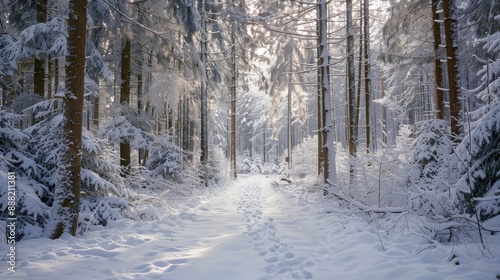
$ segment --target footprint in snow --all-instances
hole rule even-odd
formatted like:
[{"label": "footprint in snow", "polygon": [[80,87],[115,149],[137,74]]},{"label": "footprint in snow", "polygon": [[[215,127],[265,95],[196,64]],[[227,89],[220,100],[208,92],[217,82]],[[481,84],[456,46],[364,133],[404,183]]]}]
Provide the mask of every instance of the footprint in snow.
[{"label": "footprint in snow", "polygon": [[150,264],[142,264],[133,268],[135,269],[133,270],[139,271],[143,273],[146,273],[152,270],[152,268]]},{"label": "footprint in snow", "polygon": [[163,268],[168,266],[169,264],[168,262],[164,261],[157,261],[153,263],[156,267]]},{"label": "footprint in snow", "polygon": [[273,257],[266,259],[266,262],[270,263],[274,263],[280,260],[279,259],[277,256],[273,256]]}]

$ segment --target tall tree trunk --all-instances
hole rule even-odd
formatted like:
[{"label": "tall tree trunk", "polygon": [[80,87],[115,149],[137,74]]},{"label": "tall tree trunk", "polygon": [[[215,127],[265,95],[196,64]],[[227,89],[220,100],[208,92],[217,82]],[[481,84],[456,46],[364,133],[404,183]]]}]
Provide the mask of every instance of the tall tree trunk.
[{"label": "tall tree trunk", "polygon": [[455,9],[455,4],[454,0],[442,0],[444,17],[444,28],[446,45],[447,65],[448,73],[450,108],[450,118],[451,134],[457,137],[460,133],[459,124],[461,104],[459,100],[460,90],[459,79],[458,58],[457,25],[454,13]]},{"label": "tall tree trunk", "polygon": [[[353,35],[353,26],[352,11],[353,7],[352,0],[346,0],[346,9],[347,31],[347,88],[349,100],[349,155],[354,158],[357,153],[357,120],[356,115],[358,108],[359,104],[356,104],[355,85],[355,73],[354,52],[354,48],[353,44],[354,40]],[[355,168],[353,164],[351,164],[350,167],[351,178],[354,178]]]},{"label": "tall tree trunk", "polygon": [[355,127],[358,128],[359,126],[359,121],[361,118],[361,108],[360,108],[362,84],[363,70],[362,68],[363,64],[363,48],[364,46],[363,41],[364,37],[363,30],[363,19],[362,21],[363,15],[363,1],[365,0],[360,0],[359,5],[360,3],[360,15],[359,19],[360,19],[359,42],[359,46],[358,69],[358,76],[356,92],[357,92],[356,97],[356,104],[358,105],[356,108],[356,116],[355,123],[356,123]]},{"label": "tall tree trunk", "polygon": [[[190,129],[189,108],[189,101],[190,97],[185,95],[183,103],[183,138],[182,143],[183,151],[190,151]],[[192,159],[190,155],[188,155],[188,159]]]},{"label": "tall tree trunk", "polygon": [[[131,42],[129,38],[126,38],[124,44],[122,51],[121,64],[122,62],[121,75],[120,96],[120,104],[127,103],[125,104],[130,104],[130,98],[131,76]],[[122,168],[122,175],[126,175],[129,173],[131,166],[131,154],[130,143],[124,142],[120,144],[120,165]]]},{"label": "tall tree trunk", "polygon": [[137,112],[139,115],[142,111],[143,110],[142,105],[143,85],[144,85],[142,71],[142,53],[137,61],[137,108]]},{"label": "tall tree trunk", "polygon": [[52,89],[53,91],[52,85],[52,81],[53,73],[52,75],[53,68],[53,64],[51,56],[49,55],[47,58],[47,98],[48,100],[52,99]]},{"label": "tall tree trunk", "polygon": [[208,143],[208,129],[207,127],[208,121],[207,94],[208,96],[207,81],[208,77],[207,76],[207,29],[206,25],[207,23],[206,0],[202,0],[201,23],[201,62],[203,67],[202,72],[203,72],[201,86],[201,140],[200,138],[201,146],[201,153],[200,160],[204,171],[204,176],[205,186],[208,186]]},{"label": "tall tree trunk", "polygon": [[[143,109],[142,101],[143,95],[143,63],[142,58],[143,60],[143,54],[141,50],[140,49],[140,54],[138,59],[137,60],[137,68],[138,66],[137,75],[137,111],[139,115],[140,115]],[[144,166],[146,162],[145,153],[146,148],[140,148],[142,149],[138,149],[138,164]]]},{"label": "tall tree trunk", "polygon": [[289,63],[288,83],[288,87],[287,108],[287,147],[288,169],[291,169],[292,165],[292,127],[291,122],[292,116],[292,107],[291,109],[292,104],[291,100],[292,96],[292,75],[291,70],[292,72],[292,68],[291,57]]},{"label": "tall tree trunk", "polygon": [[[93,107],[94,105],[93,112],[93,117],[92,115],[93,122],[95,129],[98,129],[99,127],[100,109],[100,99],[98,93],[97,95],[93,97]],[[99,87],[99,80],[97,80],[95,81],[98,87]]]},{"label": "tall tree trunk", "polygon": [[323,73],[324,68],[322,66],[321,58],[322,54],[321,21],[321,16],[322,8],[319,4],[317,7],[317,34],[318,38],[317,59],[317,81],[318,89],[317,104],[318,126],[318,135],[317,139],[318,145],[318,152],[317,150],[318,158],[318,175],[323,174],[323,161],[324,163],[323,154],[323,145],[324,147],[323,130],[324,126],[323,119],[324,110],[323,109],[323,102],[322,83],[324,74]]},{"label": "tall tree trunk", "polygon": [[237,83],[236,74],[237,76],[236,67],[236,51],[235,42],[236,44],[235,38],[236,34],[235,29],[235,22],[232,22],[231,31],[231,45],[232,43],[231,52],[231,169],[233,178],[237,179],[237,168],[236,137],[237,130],[236,125],[236,97]]},{"label": "tall tree trunk", "polygon": [[[319,10],[320,18],[320,46],[321,56],[319,60],[321,64],[322,72],[323,76],[321,82],[322,106],[323,110],[322,114],[324,126],[322,129],[324,138],[323,153],[324,160],[323,165],[324,182],[326,183],[337,184],[336,168],[334,144],[333,110],[331,98],[331,90],[329,70],[328,31],[327,0],[320,0]],[[323,193],[327,194],[328,190],[326,188]]]},{"label": "tall tree trunk", "polygon": [[[40,53],[35,57],[34,68],[34,88],[33,86],[34,93],[39,95],[43,97],[45,96],[45,69],[44,65],[46,54],[44,53]],[[47,20],[47,0],[37,0],[37,6],[36,17],[37,23],[45,23]]]},{"label": "tall tree trunk", "polygon": [[443,84],[443,71],[439,54],[440,50],[441,40],[441,36],[440,17],[438,13],[438,4],[442,1],[438,0],[432,0],[433,38],[434,36],[434,67],[435,87],[436,119],[444,119],[444,91],[442,90]]},{"label": "tall tree trunk", "polygon": [[62,156],[61,163],[59,167],[59,180],[56,185],[52,210],[51,220],[46,228],[51,238],[59,238],[65,231],[75,236],[77,228],[80,200],[81,170],[82,140],[82,120],[84,97],[85,55],[86,35],[86,26],[87,16],[86,12],[87,0],[70,0],[69,6],[68,27],[68,54],[66,60],[66,84],[68,91],[63,100],[65,104],[63,127],[62,143],[66,146],[66,151]]},{"label": "tall tree trunk", "polygon": [[263,163],[266,163],[267,161],[267,157],[266,152],[267,154],[266,147],[266,126],[264,123],[263,128],[263,143],[262,147],[263,151]]},{"label": "tall tree trunk", "polygon": [[418,108],[418,121],[421,121],[425,119],[425,113],[426,105],[425,94],[424,75],[423,71],[419,71],[419,95],[418,99],[420,104],[419,105],[417,108]]},{"label": "tall tree trunk", "polygon": [[[92,97],[93,109],[93,113],[92,117],[93,121],[93,125],[96,130],[99,128],[100,108],[100,102],[99,81],[99,75],[98,73],[94,71],[93,73],[90,73],[91,77],[92,80],[96,83],[98,92]],[[93,43],[96,49],[98,49],[100,45],[100,37],[103,32],[103,28],[101,27],[91,33],[91,37],[88,39],[93,41]]]},{"label": "tall tree trunk", "polygon": [[[387,119],[387,110],[386,105],[382,105],[382,112],[383,132],[382,140],[383,138],[383,143],[387,145],[388,143],[388,138]],[[383,73],[382,72],[380,76],[381,90],[381,98],[384,99],[385,95],[385,90]],[[383,71],[382,69],[381,72]]]},{"label": "tall tree trunk", "polygon": [[59,87],[59,77],[60,73],[59,68],[60,70],[59,62],[59,58],[55,58],[54,61],[54,95],[58,93]]},{"label": "tall tree trunk", "polygon": [[369,55],[370,49],[369,10],[369,0],[364,0],[364,37],[364,76],[365,106],[365,115],[366,147],[367,155],[370,151],[371,145],[371,137],[370,114],[370,107],[371,99],[370,95],[371,89],[370,68],[371,68]]}]

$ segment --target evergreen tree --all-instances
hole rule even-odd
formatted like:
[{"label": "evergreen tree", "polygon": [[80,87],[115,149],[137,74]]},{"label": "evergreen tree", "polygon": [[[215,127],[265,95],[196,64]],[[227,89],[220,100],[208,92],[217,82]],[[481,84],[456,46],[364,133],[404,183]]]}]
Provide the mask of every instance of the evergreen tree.
[{"label": "evergreen tree", "polygon": [[87,12],[86,14],[87,0],[70,0],[70,11],[68,17],[68,50],[66,72],[67,76],[66,83],[68,91],[63,98],[65,107],[62,125],[63,127],[62,142],[65,150],[61,160],[61,165],[59,171],[59,176],[54,193],[54,201],[52,207],[51,219],[47,227],[47,233],[52,238],[58,238],[65,232],[75,235],[77,230],[77,226],[80,202],[80,196],[82,144],[82,118],[84,98],[85,56],[86,28]]}]

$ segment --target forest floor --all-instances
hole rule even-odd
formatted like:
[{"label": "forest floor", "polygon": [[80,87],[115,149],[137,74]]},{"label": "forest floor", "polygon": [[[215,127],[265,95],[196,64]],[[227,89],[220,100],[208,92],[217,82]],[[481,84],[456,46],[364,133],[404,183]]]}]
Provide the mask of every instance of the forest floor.
[{"label": "forest floor", "polygon": [[[325,199],[320,194],[307,192],[305,188],[292,188],[284,183],[277,184],[279,177],[258,175],[241,175],[239,179],[224,186],[197,190],[191,197],[174,201],[168,206],[158,209],[161,219],[153,221],[136,221],[124,220],[112,222],[105,227],[91,227],[85,234],[76,237],[66,236],[58,240],[42,239],[32,239],[17,243],[17,265],[15,273],[9,272],[4,261],[0,265],[0,279],[71,279],[178,279],[182,280],[261,279],[473,279],[498,279],[500,272],[500,234],[484,236],[488,244],[487,250],[472,240],[463,240],[446,244],[435,242],[419,234],[409,217],[385,218],[358,215],[341,207],[334,201]],[[0,251],[4,252],[6,245],[0,243]]]}]

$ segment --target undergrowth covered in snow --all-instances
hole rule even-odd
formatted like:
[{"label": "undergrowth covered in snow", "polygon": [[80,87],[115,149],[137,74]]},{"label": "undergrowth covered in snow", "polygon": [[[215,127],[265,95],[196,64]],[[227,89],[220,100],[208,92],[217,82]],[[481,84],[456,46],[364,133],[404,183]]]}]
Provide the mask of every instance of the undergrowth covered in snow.
[{"label": "undergrowth covered in snow", "polygon": [[[122,219],[141,220],[153,220],[159,217],[152,202],[157,193],[173,192],[173,195],[189,196],[193,189],[203,185],[198,165],[186,160],[186,156],[167,134],[157,135],[150,133],[150,127],[143,119],[127,110],[126,116],[116,117],[103,125],[96,135],[84,128],[82,143],[81,198],[79,221],[79,233],[84,232],[91,225],[107,225],[109,221]],[[58,107],[58,100],[47,100],[19,110],[28,110],[33,117],[31,125],[21,129],[21,122],[26,119],[21,115],[0,110],[0,184],[0,203],[1,217],[6,219],[8,202],[7,197],[7,172],[15,172],[16,176],[17,205],[16,214],[18,219],[17,234],[18,240],[42,237],[49,217],[56,183],[59,179],[58,173],[62,152],[59,140],[61,135],[62,108]],[[115,148],[121,141],[129,141],[134,149],[144,149],[149,151],[149,156],[144,167],[138,167],[126,176],[122,176],[121,169],[117,164],[119,156]],[[212,180],[223,180],[222,174],[218,171],[213,171]],[[218,166],[214,166],[213,170],[223,170]],[[164,202],[159,202],[157,206],[164,207]],[[5,222],[0,226],[5,232]],[[26,99],[23,94],[19,97]]]}]

